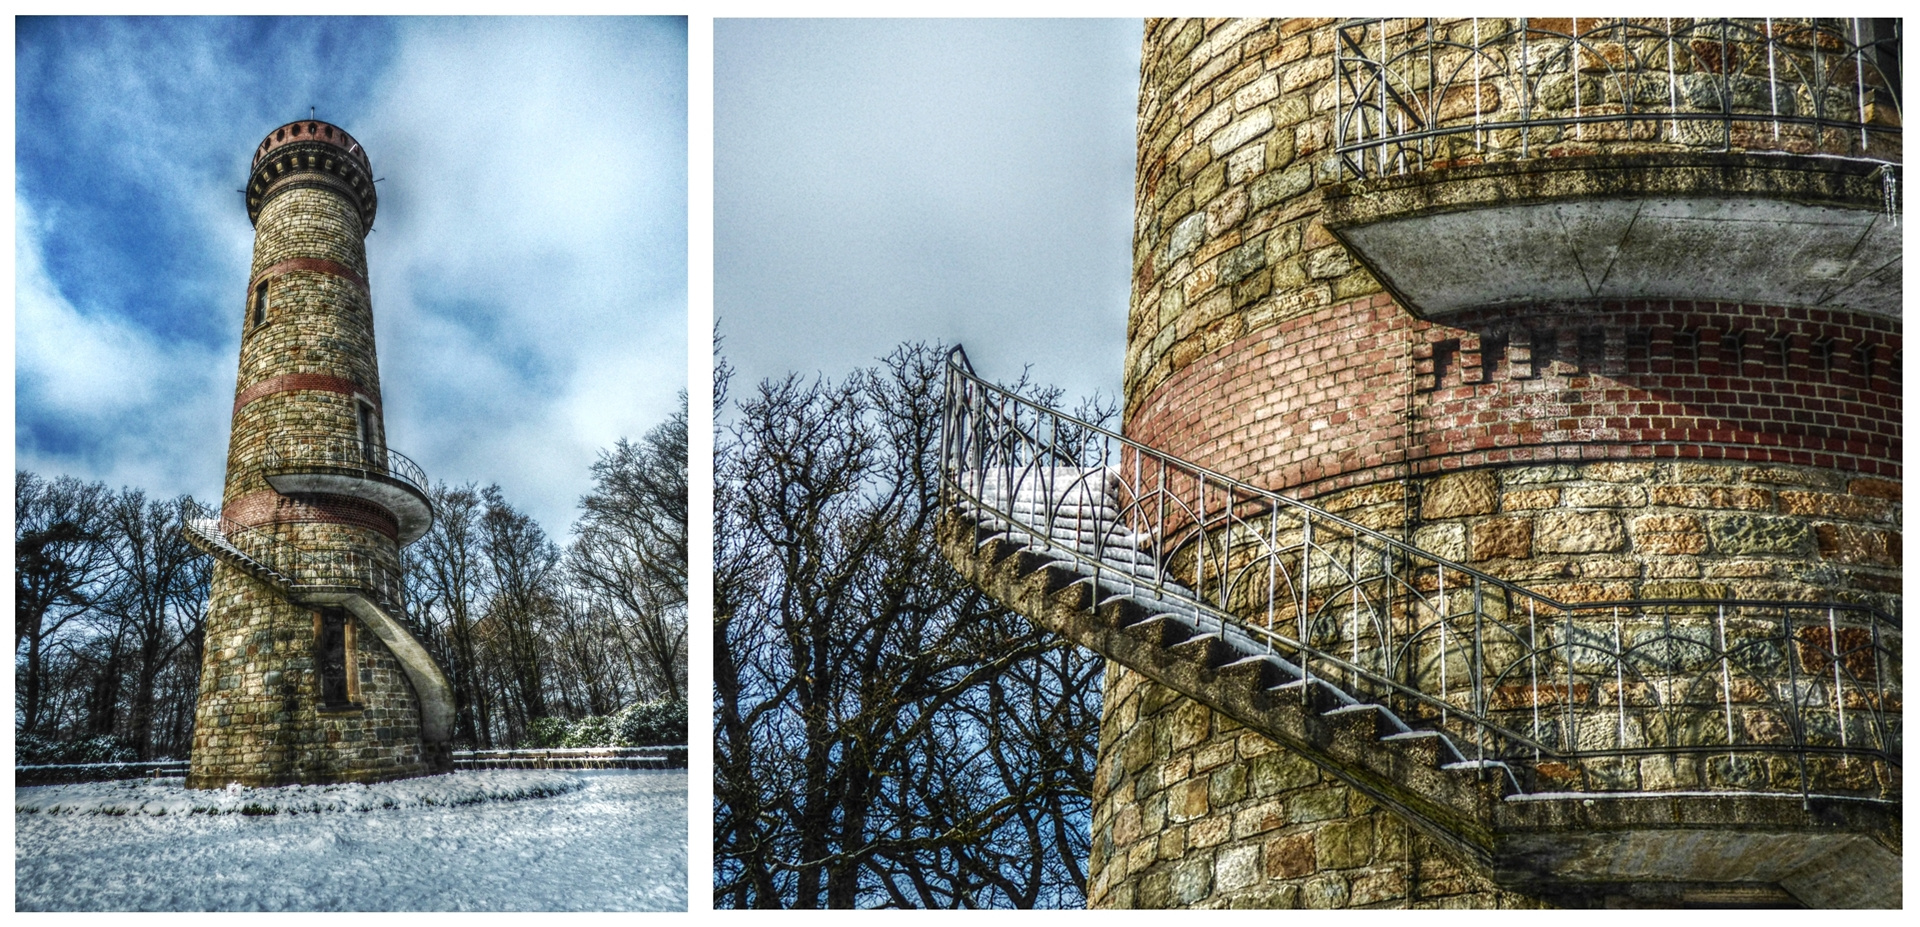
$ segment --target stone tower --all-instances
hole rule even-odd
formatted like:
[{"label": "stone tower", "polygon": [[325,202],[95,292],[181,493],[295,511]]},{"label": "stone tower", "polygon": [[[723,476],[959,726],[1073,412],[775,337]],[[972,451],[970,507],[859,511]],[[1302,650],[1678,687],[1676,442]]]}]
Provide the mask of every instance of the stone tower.
[{"label": "stone tower", "polygon": [[[1563,20],[1166,20],[1147,23],[1142,55],[1134,274],[1125,376],[1125,434],[1144,444],[1405,537],[1420,547],[1568,601],[1691,599],[1843,600],[1897,609],[1900,584],[1900,235],[1889,201],[1900,173],[1897,36],[1888,20]],[[1200,704],[1110,662],[1089,896],[1093,905],[1355,906],[1631,903],[1631,889],[1611,887],[1586,898],[1500,890],[1345,782]],[[1777,889],[1672,887],[1642,903],[1793,903]]]},{"label": "stone tower", "polygon": [[448,770],[452,693],[443,672],[408,622],[401,595],[400,548],[425,534],[433,516],[423,472],[386,443],[364,240],[374,221],[377,197],[368,157],[357,141],[335,125],[310,119],[275,128],[254,151],[244,202],[256,230],[251,273],[241,305],[241,348],[221,512],[188,512],[186,535],[216,557],[188,785],[203,788],[394,779]]},{"label": "stone tower", "polygon": [[951,365],[943,490],[952,503],[940,543],[961,572],[1012,607],[1108,658],[1087,887],[1092,907],[1900,906],[1900,25],[1894,20],[1464,19],[1147,21],[1142,48],[1134,250],[1121,436],[1057,416]]}]

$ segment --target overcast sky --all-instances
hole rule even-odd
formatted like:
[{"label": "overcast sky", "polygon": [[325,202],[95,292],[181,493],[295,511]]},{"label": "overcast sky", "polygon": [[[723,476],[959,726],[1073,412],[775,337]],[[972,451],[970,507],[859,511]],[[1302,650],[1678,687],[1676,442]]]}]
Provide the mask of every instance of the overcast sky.
[{"label": "overcast sky", "polygon": [[726,359],[738,369],[736,387],[793,370],[839,377],[907,340],[962,341],[981,373],[1004,381],[1031,364],[1035,379],[1081,397],[1096,389],[1117,397],[1122,372],[1129,275],[1140,20],[717,20],[714,25],[715,307]]},{"label": "overcast sky", "polygon": [[16,466],[212,500],[220,495],[252,238],[241,195],[253,149],[270,129],[309,113],[342,126],[362,142],[381,181],[379,212],[367,248],[388,434],[394,448],[416,459],[434,481],[500,483],[509,499],[563,539],[599,449],[642,434],[670,414],[686,381],[687,34],[684,19],[17,19],[16,31]]}]

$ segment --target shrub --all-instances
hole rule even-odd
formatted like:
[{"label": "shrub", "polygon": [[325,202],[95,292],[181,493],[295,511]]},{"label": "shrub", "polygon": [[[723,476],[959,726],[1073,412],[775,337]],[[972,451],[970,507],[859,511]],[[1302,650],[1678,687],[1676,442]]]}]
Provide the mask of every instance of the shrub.
[{"label": "shrub", "polygon": [[619,739],[622,744],[630,746],[681,745],[687,742],[687,704],[684,700],[635,703],[617,715]]},{"label": "shrub", "polygon": [[544,717],[532,720],[528,726],[525,746],[532,748],[553,748],[561,746],[568,732],[568,722],[560,718]]},{"label": "shrub", "polygon": [[587,716],[573,723],[568,730],[561,746],[568,747],[593,747],[617,745],[617,727],[615,719],[609,716]]}]

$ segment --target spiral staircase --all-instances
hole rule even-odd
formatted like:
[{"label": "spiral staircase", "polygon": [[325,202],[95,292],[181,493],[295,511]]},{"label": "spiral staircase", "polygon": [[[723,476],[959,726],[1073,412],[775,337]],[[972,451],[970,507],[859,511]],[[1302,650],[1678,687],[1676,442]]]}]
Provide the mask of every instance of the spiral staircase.
[{"label": "spiral staircase", "polygon": [[1547,898],[1591,897],[1628,883],[1769,886],[1812,908],[1901,906],[1901,630],[1896,617],[1846,603],[1719,601],[1558,602],[1309,505],[1172,458],[980,380],[957,347],[949,362],[943,437],[941,549],[962,574],[1003,603],[1049,629],[1271,738],[1386,806],[1497,885]]}]

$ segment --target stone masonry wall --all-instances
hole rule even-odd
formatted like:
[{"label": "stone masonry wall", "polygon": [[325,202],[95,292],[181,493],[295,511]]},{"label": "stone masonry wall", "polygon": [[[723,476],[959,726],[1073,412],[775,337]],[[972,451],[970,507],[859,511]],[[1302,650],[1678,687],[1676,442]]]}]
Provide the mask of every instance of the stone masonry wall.
[{"label": "stone masonry wall", "polygon": [[1415,546],[1479,568],[1565,602],[1676,598],[1853,601],[1893,611],[1899,606],[1901,571],[1901,483],[1818,468],[1702,461],[1604,461],[1460,470],[1417,481],[1383,483],[1328,495],[1317,503],[1363,525],[1392,533],[1410,527]]},{"label": "stone masonry wall", "polygon": [[[1321,188],[1347,179],[1333,151],[1335,20],[1149,20],[1143,37],[1133,274],[1124,378],[1124,430],[1133,440],[1259,485],[1306,498],[1368,525],[1570,602],[1646,597],[1841,599],[1897,608],[1900,577],[1900,324],[1858,312],[1678,301],[1523,306],[1451,315],[1443,325],[1414,318],[1320,222]],[[1483,885],[1403,821],[1301,759],[1200,705],[1109,663],[1087,890],[1092,907],[1529,907],[1546,903]],[[1625,132],[1559,140],[1553,155],[1686,150],[1691,136]]]},{"label": "stone masonry wall", "polygon": [[1105,712],[1096,778],[1088,902],[1094,908],[1541,908],[1539,900],[1489,887],[1396,816],[1324,771],[1208,708],[1110,662],[1104,688]]},{"label": "stone masonry wall", "polygon": [[405,673],[382,643],[363,627],[358,629],[352,661],[359,678],[361,710],[321,711],[313,612],[225,563],[216,563],[189,781],[191,787],[218,788],[232,781],[252,786],[341,781],[376,781],[428,773],[421,751],[418,700]]}]

